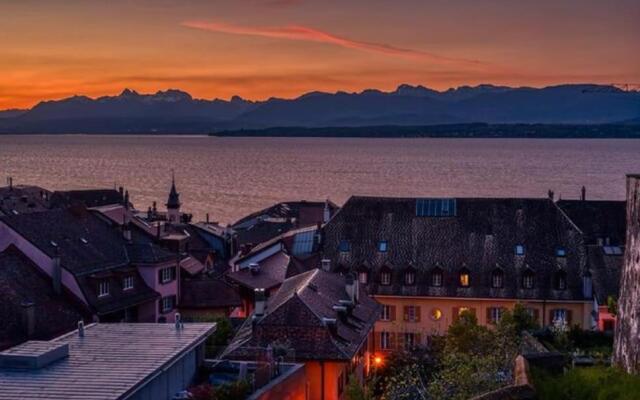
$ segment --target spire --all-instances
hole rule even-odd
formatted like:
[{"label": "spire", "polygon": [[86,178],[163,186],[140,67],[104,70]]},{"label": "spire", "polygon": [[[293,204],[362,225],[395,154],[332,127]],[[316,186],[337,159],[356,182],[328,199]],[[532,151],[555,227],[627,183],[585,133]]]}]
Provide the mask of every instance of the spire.
[{"label": "spire", "polygon": [[180,207],[179,193],[177,192],[175,184],[175,175],[173,169],[172,171],[172,183],[167,203],[166,205],[167,209],[179,209]]}]

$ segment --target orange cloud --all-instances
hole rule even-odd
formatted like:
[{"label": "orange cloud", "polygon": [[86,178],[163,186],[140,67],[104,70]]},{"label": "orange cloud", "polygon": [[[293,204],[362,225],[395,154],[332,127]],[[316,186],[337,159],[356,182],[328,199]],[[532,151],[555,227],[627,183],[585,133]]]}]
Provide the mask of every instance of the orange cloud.
[{"label": "orange cloud", "polygon": [[258,27],[244,26],[219,22],[193,21],[186,21],[181,24],[186,27],[220,33],[253,36],[291,40],[324,43],[330,44],[346,48],[393,56],[424,59],[435,62],[450,64],[450,63],[475,65],[482,64],[478,61],[469,60],[442,56],[418,50],[402,48],[386,44],[352,40],[308,27],[296,25],[292,25],[281,27]]}]

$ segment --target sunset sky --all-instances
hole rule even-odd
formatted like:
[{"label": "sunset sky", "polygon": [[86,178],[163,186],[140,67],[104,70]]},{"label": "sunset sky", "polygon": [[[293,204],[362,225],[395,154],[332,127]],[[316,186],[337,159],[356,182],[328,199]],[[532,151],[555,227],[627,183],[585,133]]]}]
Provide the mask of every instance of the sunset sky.
[{"label": "sunset sky", "polygon": [[134,0],[124,1],[0,0],[0,108],[29,107],[44,99],[56,99],[76,94],[95,96],[118,94],[125,86],[145,93],[178,87],[200,98],[224,98],[239,95],[245,98],[294,97],[309,91],[357,91],[367,88],[392,89],[401,83],[420,84],[437,89],[484,83],[538,86],[567,82],[640,83],[640,0],[550,0],[528,1],[502,0],[320,0]]}]

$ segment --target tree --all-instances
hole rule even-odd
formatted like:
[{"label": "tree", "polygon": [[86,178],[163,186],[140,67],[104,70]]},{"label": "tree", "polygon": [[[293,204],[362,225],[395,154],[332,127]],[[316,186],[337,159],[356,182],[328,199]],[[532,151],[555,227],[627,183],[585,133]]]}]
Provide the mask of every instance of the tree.
[{"label": "tree", "polygon": [[349,377],[349,383],[345,391],[345,400],[373,400],[372,390],[369,385],[362,386],[357,376],[352,373]]}]

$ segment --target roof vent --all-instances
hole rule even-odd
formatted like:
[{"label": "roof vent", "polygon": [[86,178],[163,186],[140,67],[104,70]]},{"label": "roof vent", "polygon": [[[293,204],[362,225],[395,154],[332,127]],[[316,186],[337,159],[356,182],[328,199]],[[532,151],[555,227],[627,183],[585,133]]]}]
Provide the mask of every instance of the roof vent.
[{"label": "roof vent", "polygon": [[84,244],[88,244],[88,240],[84,238],[80,238],[80,241]]},{"label": "roof vent", "polygon": [[322,270],[326,271],[330,271],[331,269],[331,260],[329,259],[323,259],[322,258],[321,263]]},{"label": "roof vent", "polygon": [[257,263],[251,263],[249,266],[250,271],[252,275],[258,275],[260,272],[260,265]]},{"label": "roof vent", "polygon": [[337,319],[333,318],[329,318],[323,317],[322,320],[323,325],[327,327],[332,334],[337,334]]},{"label": "roof vent", "polygon": [[67,357],[69,354],[69,345],[66,343],[62,343],[46,341],[29,341],[22,344],[6,350],[0,353],[0,368],[30,369],[34,370],[43,368],[52,363]]}]

